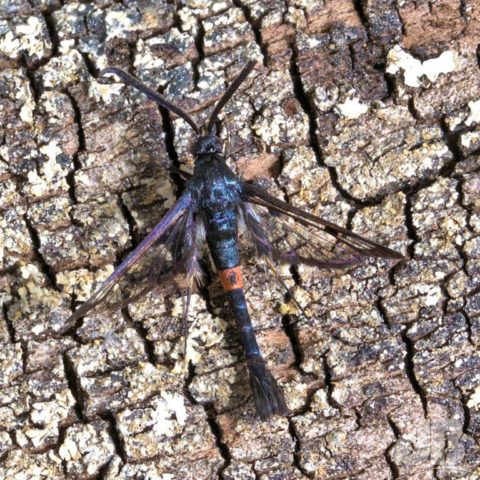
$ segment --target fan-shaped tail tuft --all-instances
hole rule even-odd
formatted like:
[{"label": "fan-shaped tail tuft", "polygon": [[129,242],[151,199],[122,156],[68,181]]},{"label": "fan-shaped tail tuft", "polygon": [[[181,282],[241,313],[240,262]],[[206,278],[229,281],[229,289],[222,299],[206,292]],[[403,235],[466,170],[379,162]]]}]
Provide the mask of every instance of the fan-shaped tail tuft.
[{"label": "fan-shaped tail tuft", "polygon": [[266,420],[273,415],[287,416],[289,412],[281,389],[261,358],[256,357],[247,360],[247,364],[250,372],[250,381],[255,405],[258,414],[262,420]]}]

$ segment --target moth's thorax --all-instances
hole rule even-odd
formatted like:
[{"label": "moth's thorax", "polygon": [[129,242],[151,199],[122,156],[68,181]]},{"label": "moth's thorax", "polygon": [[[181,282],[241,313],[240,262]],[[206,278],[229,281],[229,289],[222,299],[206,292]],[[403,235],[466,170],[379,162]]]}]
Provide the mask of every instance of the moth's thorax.
[{"label": "moth's thorax", "polygon": [[221,155],[214,154],[200,156],[196,160],[193,176],[190,185],[198,194],[198,196],[201,200],[201,209],[212,212],[220,210],[235,208],[240,200],[241,181],[230,169]]},{"label": "moth's thorax", "polygon": [[221,155],[211,154],[198,157],[195,164],[194,174],[188,187],[196,192],[199,210],[205,229],[206,238],[214,263],[219,271],[238,266],[240,261],[237,240],[239,206],[241,199],[242,182],[230,169]]}]

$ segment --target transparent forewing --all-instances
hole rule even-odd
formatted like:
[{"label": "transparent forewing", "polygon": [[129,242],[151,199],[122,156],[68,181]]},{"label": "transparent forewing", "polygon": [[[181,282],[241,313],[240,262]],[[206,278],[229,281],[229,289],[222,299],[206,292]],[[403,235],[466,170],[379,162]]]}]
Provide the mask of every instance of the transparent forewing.
[{"label": "transparent forewing", "polygon": [[260,254],[270,258],[278,263],[301,264],[316,266],[320,268],[346,268],[362,262],[371,257],[379,257],[397,259],[402,259],[401,255],[383,246],[284,202],[272,196],[262,188],[249,183],[244,183],[244,196],[245,202],[242,206],[244,220],[249,234]]},{"label": "transparent forewing", "polygon": [[195,208],[191,193],[187,191],[176,203],[155,228],[119,266],[91,297],[72,314],[69,320],[75,320],[89,313],[95,313],[115,308],[120,308],[138,299],[153,289],[167,283],[171,284],[181,276],[190,274],[189,269],[195,262]]}]

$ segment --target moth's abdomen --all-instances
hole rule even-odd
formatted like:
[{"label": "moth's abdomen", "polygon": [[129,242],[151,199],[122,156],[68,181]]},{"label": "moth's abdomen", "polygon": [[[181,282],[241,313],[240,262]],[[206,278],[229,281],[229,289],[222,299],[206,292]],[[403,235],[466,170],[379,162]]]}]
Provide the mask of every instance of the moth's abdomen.
[{"label": "moth's abdomen", "polygon": [[238,247],[238,224],[236,214],[236,210],[229,209],[227,210],[207,213],[206,224],[206,237],[212,257],[216,267],[220,271],[238,266],[240,262]]}]

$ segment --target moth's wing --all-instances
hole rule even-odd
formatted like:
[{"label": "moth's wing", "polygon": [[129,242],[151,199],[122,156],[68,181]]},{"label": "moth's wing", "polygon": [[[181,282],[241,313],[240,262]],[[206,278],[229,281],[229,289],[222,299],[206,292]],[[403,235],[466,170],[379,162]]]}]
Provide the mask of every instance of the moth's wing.
[{"label": "moth's wing", "polygon": [[399,260],[404,256],[371,240],[367,239],[323,219],[284,202],[271,195],[262,188],[246,181],[243,185],[243,196],[244,202],[241,207],[247,231],[260,254],[272,259],[277,263],[287,263],[292,265],[301,264],[311,265],[320,268],[346,268],[363,262],[371,257],[378,257]]},{"label": "moth's wing", "polygon": [[196,204],[191,192],[187,191],[179,199],[152,231],[104,282],[94,294],[72,314],[69,320],[73,321],[84,316],[88,313],[99,312],[116,308],[120,308],[138,299],[153,289],[160,286],[166,282],[173,282],[178,273],[193,274],[193,269],[196,265],[195,260],[196,253],[195,240],[196,225],[195,218]]}]

